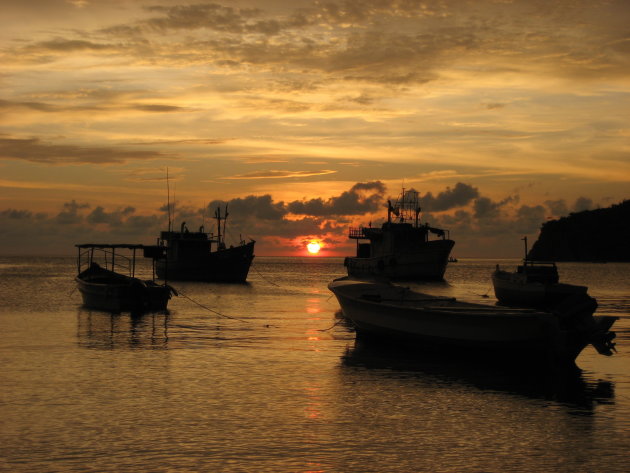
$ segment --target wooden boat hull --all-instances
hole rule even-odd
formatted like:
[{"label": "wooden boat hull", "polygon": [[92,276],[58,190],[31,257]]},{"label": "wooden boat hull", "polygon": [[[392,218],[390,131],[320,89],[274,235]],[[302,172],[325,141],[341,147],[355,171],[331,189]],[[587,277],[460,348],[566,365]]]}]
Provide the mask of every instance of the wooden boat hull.
[{"label": "wooden boat hull", "polygon": [[156,284],[152,281],[146,281],[126,276],[101,268],[89,268],[78,275],[75,279],[85,307],[112,312],[142,312],[166,310],[173,291],[169,286]]},{"label": "wooden boat hull", "polygon": [[559,318],[551,313],[525,309],[513,309],[460,302],[453,299],[437,297],[412,291],[406,288],[389,284],[362,282],[343,278],[329,283],[329,288],[336,296],[344,314],[356,327],[357,335],[363,337],[402,340],[412,343],[416,349],[461,352],[467,356],[480,355],[494,355],[502,359],[520,360],[530,363],[573,364],[575,359],[590,341],[589,336],[582,336],[564,328]]},{"label": "wooden boat hull", "polygon": [[519,274],[498,270],[493,272],[492,277],[494,292],[497,299],[501,304],[510,306],[533,307],[550,307],[561,302],[564,299],[577,295],[586,295],[588,288],[583,286],[559,283],[548,283],[528,281],[525,277]]},{"label": "wooden boat hull", "polygon": [[432,280],[439,280],[443,279],[450,253],[454,245],[453,240],[435,240],[424,243],[416,251],[397,254],[392,254],[376,257],[346,257],[345,262],[349,276],[361,278],[377,276],[395,280],[411,280],[415,279]]},{"label": "wooden boat hull", "polygon": [[160,279],[212,282],[232,282],[241,283],[246,281],[251,264],[254,258],[254,241],[238,246],[210,252],[200,258],[189,258],[177,257],[156,261],[156,268],[157,274]]}]

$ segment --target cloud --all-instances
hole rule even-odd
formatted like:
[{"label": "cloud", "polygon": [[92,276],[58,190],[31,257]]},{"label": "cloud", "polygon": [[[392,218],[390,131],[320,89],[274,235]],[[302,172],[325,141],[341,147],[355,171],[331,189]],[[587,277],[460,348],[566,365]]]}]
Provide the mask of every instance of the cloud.
[{"label": "cloud", "polygon": [[[204,210],[197,212],[187,212],[189,217],[195,217],[199,220],[201,215],[205,215],[206,229],[210,229],[217,207],[224,213],[226,205],[229,213],[229,221],[228,228],[258,238],[262,236],[269,237],[292,238],[307,235],[341,231],[326,222],[332,217],[343,226],[344,241],[347,222],[339,217],[343,216],[362,215],[377,211],[381,208],[385,187],[380,181],[353,184],[350,190],[326,200],[322,199],[298,200],[290,202],[276,201],[268,194],[257,196],[252,195],[227,201],[217,200],[210,202]],[[178,215],[174,218],[179,222],[184,218],[178,208]]]},{"label": "cloud", "polygon": [[592,199],[585,197],[579,197],[576,201],[572,209],[576,212],[580,212],[586,210],[591,210],[593,207],[593,203]]},{"label": "cloud", "polygon": [[132,207],[127,207],[121,210],[117,210],[112,212],[106,212],[102,206],[97,206],[86,218],[86,222],[92,224],[107,224],[113,226],[121,226],[124,218],[132,215],[136,210]]},{"label": "cloud", "polygon": [[495,110],[503,108],[507,107],[506,106],[506,104],[502,103],[485,103],[481,105],[488,110]]},{"label": "cloud", "polygon": [[90,205],[86,203],[81,204],[76,202],[77,201],[73,200],[72,201],[63,205],[63,210],[57,215],[55,219],[57,223],[64,225],[74,224],[81,223],[84,217],[78,212],[82,209],[86,209],[90,207]]},{"label": "cloud", "polygon": [[246,156],[242,158],[245,163],[250,164],[259,164],[280,163],[285,163],[289,162],[289,158],[281,155],[277,156],[273,155],[261,155],[259,156]]},{"label": "cloud", "polygon": [[179,5],[172,7],[155,6],[146,8],[148,11],[162,14],[160,16],[149,19],[143,22],[144,25],[162,32],[168,30],[190,30],[202,28],[223,32],[236,33],[266,33],[270,32],[277,33],[279,27],[277,21],[262,21],[253,19],[261,12],[256,9],[238,9],[227,7],[214,3],[200,3],[189,5]]},{"label": "cloud", "polygon": [[294,201],[288,204],[288,211],[294,214],[323,217],[327,217],[343,215],[361,215],[377,211],[383,204],[385,189],[384,183],[378,181],[363,183],[357,183],[348,191],[344,192],[340,195],[326,200],[320,198],[298,201]]},{"label": "cloud", "polygon": [[549,209],[554,216],[566,216],[569,212],[568,207],[566,201],[563,199],[556,200],[546,200],[544,203]]},{"label": "cloud", "polygon": [[87,0],[65,0],[69,3],[73,5],[78,8],[82,8],[89,4],[89,1]]},{"label": "cloud", "polygon": [[73,40],[61,38],[35,43],[29,49],[40,52],[47,51],[67,53],[66,52],[84,51],[89,50],[93,51],[116,50],[114,46],[82,40]]},{"label": "cloud", "polygon": [[[458,78],[463,69],[473,69],[477,75],[492,75],[510,72],[525,75],[531,73],[587,80],[597,77],[625,76],[628,72],[626,24],[628,15],[627,7],[583,0],[552,5],[539,2],[482,2],[468,5],[464,2],[430,2],[415,0],[316,1],[305,8],[286,5],[284,9],[240,8],[214,2],[148,7],[143,11],[146,17],[94,31],[76,30],[46,41],[38,41],[7,52],[5,57],[18,61],[26,60],[53,61],[74,53],[101,56],[108,61],[113,55],[141,63],[194,65],[211,63],[219,67],[260,66],[259,72],[321,73],[319,80],[364,81],[374,84],[397,85],[422,84],[447,77]],[[494,101],[481,104],[491,111],[505,107],[505,102]],[[363,105],[371,103],[372,97],[361,95],[354,101]],[[616,22],[610,19],[613,8]]]},{"label": "cloud", "polygon": [[116,243],[153,243],[161,230],[165,228],[165,218],[163,214],[147,215],[134,215],[135,210],[130,207],[110,211],[99,205],[90,212],[91,205],[73,200],[63,204],[61,211],[51,216],[44,213],[36,213],[28,210],[10,209],[0,211],[0,246],[7,252],[18,254],[71,254],[74,249],[73,244],[91,242]]},{"label": "cloud", "polygon": [[131,110],[154,113],[165,113],[174,112],[191,111],[190,109],[178,106],[159,104],[133,104],[117,103],[113,101],[115,94],[110,94],[110,96],[94,97],[100,100],[99,104],[65,105],[60,105],[43,102],[23,101],[14,101],[0,100],[0,110],[5,110],[10,111],[24,109],[28,109],[40,112],[56,113],[65,112],[77,112],[81,113],[93,111],[99,111],[103,112],[110,111]]},{"label": "cloud", "polygon": [[594,207],[593,199],[581,196],[577,198],[573,205],[569,208],[566,201],[564,199],[552,200],[548,200],[544,202],[545,206],[550,210],[553,216],[560,217],[565,216],[572,212],[580,212],[586,210],[592,210]]},{"label": "cloud", "polygon": [[491,220],[498,219],[501,215],[501,209],[509,203],[513,203],[518,201],[518,197],[514,196],[510,196],[500,201],[494,201],[487,197],[480,197],[474,200],[473,206],[474,212],[474,217],[479,220]]},{"label": "cloud", "polygon": [[0,159],[19,160],[49,164],[67,164],[71,163],[92,164],[110,164],[115,163],[120,164],[128,161],[158,159],[166,156],[159,152],[139,150],[133,151],[115,147],[83,147],[75,145],[60,145],[43,142],[37,138],[20,139],[12,138],[0,138]]},{"label": "cloud", "polygon": [[40,102],[26,101],[19,102],[15,101],[0,100],[0,110],[12,111],[18,109],[30,109],[42,112],[54,112],[59,111],[59,107],[49,104]]},{"label": "cloud", "polygon": [[220,207],[223,212],[227,203],[228,206],[228,212],[234,216],[233,218],[244,221],[254,218],[265,220],[277,221],[283,219],[287,212],[284,202],[275,202],[270,194],[266,194],[261,196],[255,196],[251,195],[244,198],[236,198],[229,201],[216,200],[209,203],[207,207],[206,215],[213,216],[216,209]]},{"label": "cloud", "polygon": [[186,108],[178,106],[167,105],[155,104],[137,104],[129,107],[137,110],[149,112],[177,112],[187,110]]},{"label": "cloud", "polygon": [[257,171],[249,173],[225,177],[221,179],[267,179],[290,178],[320,176],[335,173],[338,171],[330,170],[302,171],[274,170],[269,170],[265,171]]},{"label": "cloud", "polygon": [[32,212],[25,210],[7,209],[0,212],[0,217],[3,217],[9,219],[19,220],[23,220],[32,218],[33,214]]},{"label": "cloud", "polygon": [[516,230],[524,234],[529,234],[537,232],[545,221],[546,213],[544,206],[540,205],[533,206],[523,205],[517,210],[516,219],[514,225]]},{"label": "cloud", "polygon": [[[456,207],[462,207],[469,204],[475,198],[479,197],[479,193],[478,189],[470,185],[458,182],[453,189],[449,187],[444,191],[435,196],[430,192],[424,195],[420,200],[421,205],[425,211],[442,211],[449,210]],[[485,202],[479,205],[484,206]]]},{"label": "cloud", "polygon": [[[291,248],[301,248],[303,238],[316,237],[325,239],[331,249],[337,248],[340,253],[351,251],[346,229],[368,216],[375,222],[383,218],[384,202],[387,190],[381,181],[357,182],[347,190],[327,199],[304,199],[287,202],[275,199],[271,194],[252,195],[226,200],[213,200],[204,209],[177,203],[172,219],[176,229],[185,220],[191,230],[204,223],[206,231],[212,231],[215,225],[213,215],[218,206],[223,212],[227,204],[229,215],[227,227],[228,243],[233,243],[239,238],[253,238],[259,242],[257,247],[276,254]],[[69,253],[75,243],[98,241],[116,243],[153,243],[161,230],[166,230],[167,218],[165,207],[139,216],[134,207],[109,208],[105,205],[94,205],[84,201],[72,200],[63,204],[60,211],[50,216],[27,209],[0,209],[0,247],[25,253],[60,252]],[[515,256],[519,250],[518,241],[524,235],[535,235],[546,218],[549,202],[560,207],[559,201],[549,201],[545,204],[516,206],[519,200],[518,196],[510,196],[497,201],[484,196],[474,187],[468,184],[463,184],[437,193],[431,202],[450,207],[451,212],[443,212],[433,215],[425,212],[422,219],[433,226],[446,229],[457,243],[456,249],[460,255],[476,255],[501,256],[507,253],[497,253],[499,248],[511,248]],[[576,203],[588,204],[590,199],[582,196]],[[469,199],[476,192],[477,198]],[[457,207],[466,201],[465,207]]]},{"label": "cloud", "polygon": [[161,140],[131,143],[137,145],[183,145],[212,145],[223,144],[229,140],[223,139],[211,139],[199,138],[197,139],[192,139],[170,140]]}]

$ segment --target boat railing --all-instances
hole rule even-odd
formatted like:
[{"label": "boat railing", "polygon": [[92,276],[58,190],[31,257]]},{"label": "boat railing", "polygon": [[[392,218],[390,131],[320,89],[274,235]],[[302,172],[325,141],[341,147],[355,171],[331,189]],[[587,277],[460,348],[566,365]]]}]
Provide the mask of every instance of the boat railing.
[{"label": "boat railing", "polygon": [[162,231],[160,234],[160,239],[164,241],[181,240],[203,240],[214,239],[213,235],[208,233],[202,232],[190,232]]},{"label": "boat railing", "polygon": [[536,261],[528,259],[524,259],[523,261],[523,265],[526,266],[533,266],[552,267],[550,268],[556,267],[556,263],[552,261]]},{"label": "boat railing", "polygon": [[358,239],[362,239],[367,238],[364,232],[364,228],[362,227],[352,227],[350,228],[349,229],[349,238]]},{"label": "boat railing", "polygon": [[102,264],[104,268],[113,271],[127,273],[130,277],[135,277],[135,266],[134,261],[135,257],[131,257],[118,253],[116,253],[112,250],[104,248],[89,248],[79,253],[78,264],[78,270],[79,272],[90,267],[94,263]]},{"label": "boat railing", "polygon": [[426,227],[429,232],[434,234],[443,239],[450,239],[450,231],[448,230],[432,227],[426,225]]}]

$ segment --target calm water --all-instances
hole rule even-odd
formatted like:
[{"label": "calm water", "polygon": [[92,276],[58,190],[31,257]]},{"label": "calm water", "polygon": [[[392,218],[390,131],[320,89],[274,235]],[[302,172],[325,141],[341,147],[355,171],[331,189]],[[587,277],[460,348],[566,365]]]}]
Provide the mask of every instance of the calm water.
[{"label": "calm water", "polygon": [[[563,472],[628,472],[630,455],[630,264],[560,264],[561,280],[588,285],[599,303],[598,313],[622,317],[615,325],[619,354],[607,359],[588,347],[577,361],[583,373],[565,380],[510,373],[494,368],[417,357],[355,345],[354,333],[339,315],[339,306],[325,286],[330,280],[345,274],[341,259],[258,258],[245,285],[172,283],[183,295],[171,301],[169,313],[135,317],[84,310],[74,284],[75,267],[73,258],[0,258],[0,389],[0,470],[18,472],[90,471],[97,472],[453,472],[546,471]],[[489,275],[497,260],[463,260],[448,267],[445,284],[428,284],[428,291],[493,304]],[[512,268],[517,261],[499,261]]]}]

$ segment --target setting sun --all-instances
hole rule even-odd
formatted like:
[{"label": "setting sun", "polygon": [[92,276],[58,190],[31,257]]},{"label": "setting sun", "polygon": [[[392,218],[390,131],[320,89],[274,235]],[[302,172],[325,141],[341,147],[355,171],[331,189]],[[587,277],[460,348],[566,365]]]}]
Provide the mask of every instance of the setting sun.
[{"label": "setting sun", "polygon": [[307,244],[307,249],[310,254],[316,254],[320,252],[321,246],[318,242],[312,241],[311,242]]}]

